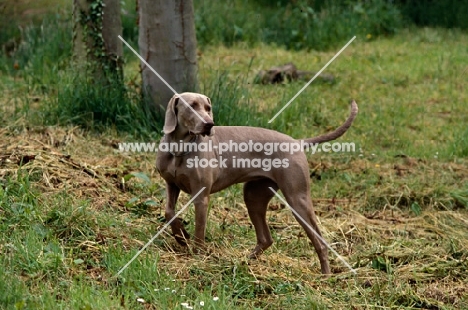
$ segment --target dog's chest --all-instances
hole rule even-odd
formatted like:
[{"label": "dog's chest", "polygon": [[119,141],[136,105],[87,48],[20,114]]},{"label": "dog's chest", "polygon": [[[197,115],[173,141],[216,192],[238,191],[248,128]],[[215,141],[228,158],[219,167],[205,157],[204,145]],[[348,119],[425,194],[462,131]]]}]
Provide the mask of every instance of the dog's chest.
[{"label": "dog's chest", "polygon": [[[176,157],[170,156],[173,158],[166,158],[166,160],[157,160],[157,168],[164,180],[175,185],[185,192],[190,193],[190,177],[187,173],[186,169],[183,169],[184,164],[185,165],[183,157]],[[165,164],[164,166],[163,161]]]}]

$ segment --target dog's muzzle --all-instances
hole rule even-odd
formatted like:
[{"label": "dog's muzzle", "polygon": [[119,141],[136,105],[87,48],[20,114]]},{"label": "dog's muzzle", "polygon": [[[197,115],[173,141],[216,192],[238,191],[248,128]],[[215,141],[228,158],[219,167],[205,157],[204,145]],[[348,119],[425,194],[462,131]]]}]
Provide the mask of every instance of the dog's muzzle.
[{"label": "dog's muzzle", "polygon": [[212,121],[208,121],[203,125],[203,129],[201,133],[202,136],[209,136],[213,135],[213,131],[212,129],[214,125],[214,122]]}]

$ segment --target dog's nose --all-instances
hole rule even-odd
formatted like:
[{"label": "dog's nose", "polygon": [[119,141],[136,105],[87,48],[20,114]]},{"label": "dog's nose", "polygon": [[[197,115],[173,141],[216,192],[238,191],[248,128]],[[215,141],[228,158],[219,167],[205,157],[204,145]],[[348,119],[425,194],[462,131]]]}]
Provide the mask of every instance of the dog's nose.
[{"label": "dog's nose", "polygon": [[211,120],[209,120],[204,124],[203,131],[202,135],[205,136],[205,135],[212,136],[214,133],[214,129],[212,129],[214,125],[214,122]]},{"label": "dog's nose", "polygon": [[204,124],[204,128],[207,130],[209,130],[214,126],[214,122],[211,120],[209,121],[208,121]]}]

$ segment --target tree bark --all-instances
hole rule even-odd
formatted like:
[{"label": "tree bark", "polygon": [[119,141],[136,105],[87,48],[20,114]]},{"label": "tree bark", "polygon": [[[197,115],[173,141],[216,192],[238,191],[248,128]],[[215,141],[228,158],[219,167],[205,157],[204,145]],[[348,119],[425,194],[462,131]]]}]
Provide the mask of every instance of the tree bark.
[{"label": "tree bark", "polygon": [[73,0],[74,32],[73,40],[75,63],[79,69],[85,69],[87,74],[91,71],[91,76],[95,79],[109,78],[117,76],[122,77],[122,62],[123,50],[122,43],[117,36],[122,34],[122,27],[120,15],[120,0]]},{"label": "tree bark", "polygon": [[120,0],[103,0],[104,4],[103,12],[102,27],[102,33],[104,40],[104,45],[106,53],[108,60],[112,66],[111,70],[120,71],[119,75],[122,75],[123,53],[123,46],[122,41],[117,37],[122,34],[121,9]]},{"label": "tree bark", "polygon": [[[192,0],[176,0],[172,1],[160,0],[138,0],[139,24],[139,48],[140,54],[152,68],[156,70],[169,85],[179,93],[187,91],[197,91],[198,86],[197,79],[197,62],[196,41],[193,4]],[[150,109],[161,115],[165,110],[168,102],[174,94],[145,64],[141,62],[141,68],[144,94],[147,100]]]}]

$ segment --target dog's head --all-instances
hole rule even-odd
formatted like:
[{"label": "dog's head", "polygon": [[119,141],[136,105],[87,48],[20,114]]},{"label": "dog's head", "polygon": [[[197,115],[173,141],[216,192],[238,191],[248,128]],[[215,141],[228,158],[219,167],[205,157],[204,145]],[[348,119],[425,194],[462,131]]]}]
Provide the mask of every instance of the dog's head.
[{"label": "dog's head", "polygon": [[163,130],[165,134],[169,134],[173,132],[177,129],[184,133],[186,132],[192,135],[212,136],[214,133],[214,124],[210,98],[204,95],[196,93],[185,92],[180,94],[174,95],[168,104],[165,117],[165,124]]}]

